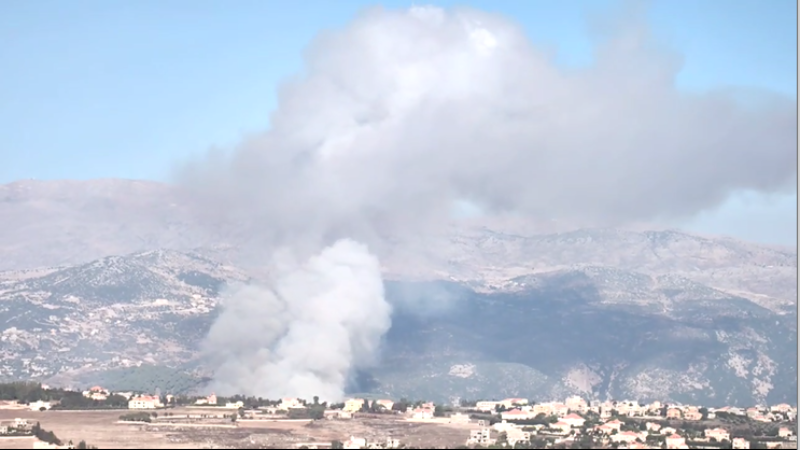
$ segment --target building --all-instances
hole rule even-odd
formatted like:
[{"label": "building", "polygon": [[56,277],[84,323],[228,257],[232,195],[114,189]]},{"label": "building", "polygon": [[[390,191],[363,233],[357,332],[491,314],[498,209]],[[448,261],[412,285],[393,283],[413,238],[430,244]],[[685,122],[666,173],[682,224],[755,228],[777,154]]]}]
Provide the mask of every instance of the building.
[{"label": "building", "polygon": [[702,413],[696,410],[689,410],[684,414],[684,418],[685,420],[694,421],[698,421],[702,420]]},{"label": "building", "polygon": [[29,405],[31,411],[35,411],[50,410],[51,408],[51,403],[49,402],[44,402],[40,400]]},{"label": "building", "polygon": [[296,398],[282,398],[279,408],[285,410],[296,408],[300,408],[305,407],[300,400]]},{"label": "building", "polygon": [[579,415],[572,413],[561,419],[564,422],[569,423],[573,427],[578,428],[583,426],[585,422],[585,419]]},{"label": "building", "polygon": [[622,422],[616,419],[610,421],[605,424],[606,425],[613,428],[618,432],[620,431],[623,424]]},{"label": "building", "polygon": [[412,418],[418,420],[429,420],[433,419],[434,415],[434,409],[425,407],[421,407],[413,410],[412,414]]},{"label": "building", "polygon": [[629,444],[634,442],[638,439],[640,439],[640,434],[629,431],[624,431],[626,432],[621,432],[610,436],[612,442],[620,443],[624,442]]},{"label": "building", "polygon": [[787,427],[780,427],[778,432],[778,436],[782,438],[786,438],[791,437],[793,434],[793,430]]},{"label": "building", "polygon": [[676,408],[668,408],[666,414],[667,419],[681,419],[682,417],[682,412],[680,409]]},{"label": "building", "polygon": [[495,443],[495,439],[491,439],[491,430],[488,428],[484,428],[477,430],[471,430],[469,439],[467,440],[466,445],[469,446],[475,445],[486,446],[492,445]]},{"label": "building", "polygon": [[343,443],[343,449],[361,449],[367,447],[367,442],[365,438],[358,438],[351,436],[347,441]]},{"label": "building", "polygon": [[531,433],[524,430],[518,427],[514,427],[506,430],[506,439],[509,446],[514,447],[517,443],[524,442],[530,442],[531,437]]},{"label": "building", "polygon": [[471,420],[469,415],[467,414],[459,413],[455,413],[450,415],[449,419],[449,423],[466,424],[470,423]]},{"label": "building", "polygon": [[400,443],[399,439],[391,438],[393,437],[388,437],[386,442],[384,446],[384,448],[391,449],[395,449],[399,448],[401,443]]},{"label": "building", "polygon": [[782,403],[782,404],[775,405],[771,407],[770,406],[770,411],[774,413],[787,413],[791,411],[792,407],[786,403]]},{"label": "building", "polygon": [[588,410],[588,403],[581,397],[576,395],[570,397],[565,400],[565,404],[571,412],[572,411],[580,412],[582,413]]},{"label": "building", "polygon": [[716,440],[718,442],[725,440],[730,440],[730,434],[725,429],[719,428],[715,428],[709,429],[704,430],[704,434],[707,438]]},{"label": "building", "polygon": [[137,396],[130,399],[128,405],[128,409],[155,409],[159,408],[163,406],[159,398],[155,396]]},{"label": "building", "polygon": [[499,404],[501,403],[492,401],[478,401],[476,405],[475,409],[479,411],[486,412],[494,412]]},{"label": "building", "polygon": [[213,406],[217,405],[217,397],[216,395],[212,393],[211,395],[206,398],[206,403],[209,405],[213,405]]},{"label": "building", "polygon": [[531,418],[530,413],[526,411],[519,409],[513,409],[509,411],[505,411],[501,413],[501,419],[506,421],[510,421],[527,420]]},{"label": "building", "polygon": [[732,449],[746,450],[750,449],[750,442],[747,440],[743,438],[734,438],[732,441]]},{"label": "building", "polygon": [[570,432],[571,428],[570,424],[566,422],[560,421],[553,424],[552,423],[549,427],[552,429],[564,434],[568,434]]},{"label": "building", "polygon": [[525,406],[529,403],[527,399],[521,398],[509,398],[502,400],[500,403],[506,408],[512,408],[518,406]]},{"label": "building", "polygon": [[646,425],[646,429],[649,431],[656,433],[661,429],[661,425],[657,423],[651,422],[647,422]]},{"label": "building", "polygon": [[387,411],[391,411],[393,409],[394,403],[392,400],[388,399],[380,399],[375,402],[377,406],[381,407]]},{"label": "building", "polygon": [[361,411],[362,407],[364,406],[365,400],[363,399],[348,399],[345,403],[343,410],[349,412],[353,413]]},{"label": "building", "polygon": [[687,449],[688,447],[685,440],[682,436],[675,434],[666,437],[666,449]]}]

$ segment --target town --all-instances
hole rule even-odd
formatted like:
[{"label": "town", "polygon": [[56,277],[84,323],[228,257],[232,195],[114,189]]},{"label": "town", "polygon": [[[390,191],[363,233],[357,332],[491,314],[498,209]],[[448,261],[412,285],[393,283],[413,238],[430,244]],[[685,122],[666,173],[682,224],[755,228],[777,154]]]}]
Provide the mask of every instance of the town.
[{"label": "town", "polygon": [[[341,403],[322,402],[316,397],[310,400],[291,398],[272,400],[239,396],[225,398],[214,395],[195,397],[110,391],[98,386],[79,392],[23,383],[0,385],[0,444],[15,442],[15,448],[96,448],[101,445],[125,449],[121,427],[134,427],[136,434],[151,432],[165,438],[164,448],[208,448],[227,445],[252,448],[514,448],[717,449],[797,448],[797,407],[785,404],[744,408],[654,403],[645,404],[635,401],[588,401],[576,395],[559,401],[536,402],[523,398],[511,398],[498,401],[459,401],[449,406],[422,401],[353,398]],[[94,428],[84,428],[93,439],[88,447],[84,436],[55,436],[77,431],[91,416]],[[76,412],[94,412],[97,416],[81,415]],[[133,442],[133,448],[150,445]]]}]

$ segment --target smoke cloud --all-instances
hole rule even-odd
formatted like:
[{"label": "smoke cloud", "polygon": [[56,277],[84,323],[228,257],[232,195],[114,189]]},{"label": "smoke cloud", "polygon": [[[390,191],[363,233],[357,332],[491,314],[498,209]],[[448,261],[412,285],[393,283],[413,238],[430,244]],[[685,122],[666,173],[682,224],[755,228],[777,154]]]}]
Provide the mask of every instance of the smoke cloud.
[{"label": "smoke cloud", "polygon": [[389,325],[390,310],[383,298],[379,265],[363,243],[380,256],[388,235],[425,232],[447,222],[454,202],[469,201],[489,213],[511,213],[583,224],[610,225],[631,222],[688,218],[722,203],[731,193],[742,190],[775,192],[794,185],[797,165],[796,101],[764,93],[751,94],[757,102],[742,103],[732,91],[686,93],[675,88],[681,57],[655,45],[636,15],[597,46],[595,62],[588,68],[566,70],[555,66],[551,55],[534,47],[518,26],[504,18],[477,11],[414,7],[400,11],[377,9],[366,11],[343,30],[322,34],[307,51],[305,71],[282,86],[269,129],[228,152],[217,151],[182,168],[179,179],[201,197],[210,213],[257,227],[266,259],[279,247],[292,257],[278,262],[280,270],[271,286],[245,286],[229,292],[224,311],[206,341],[206,349],[220,361],[217,381],[242,392],[263,395],[340,395],[349,372],[373,361],[380,337]]},{"label": "smoke cloud", "polygon": [[340,399],[352,370],[368,366],[373,362],[382,335],[389,329],[391,308],[385,300],[378,259],[368,253],[364,245],[348,240],[339,240],[302,264],[279,259],[275,261],[276,273],[271,285],[248,285],[233,287],[225,293],[224,311],[211,328],[206,342],[208,354],[217,358],[216,385],[222,392],[249,393],[272,398],[294,395],[310,399],[314,394],[326,399]]}]

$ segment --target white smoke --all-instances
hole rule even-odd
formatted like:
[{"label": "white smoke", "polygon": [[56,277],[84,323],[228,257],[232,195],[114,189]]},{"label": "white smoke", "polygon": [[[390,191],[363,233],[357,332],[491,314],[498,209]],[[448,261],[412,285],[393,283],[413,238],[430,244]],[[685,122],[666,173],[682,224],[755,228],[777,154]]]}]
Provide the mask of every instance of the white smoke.
[{"label": "white smoke", "polygon": [[366,367],[375,360],[381,337],[390,327],[390,305],[385,301],[379,263],[362,244],[347,240],[339,240],[302,264],[286,260],[275,262],[278,272],[271,286],[246,285],[232,288],[225,293],[227,300],[222,314],[210,330],[207,342],[210,355],[220,357],[215,378],[217,387],[222,392],[251,393],[273,398],[291,395],[309,399],[316,395],[329,400],[341,399],[351,370]]},{"label": "white smoke", "polygon": [[267,133],[248,139],[231,152],[216,152],[183,168],[180,180],[199,195],[208,214],[248,226],[266,259],[278,248],[286,248],[292,259],[271,285],[243,287],[229,292],[225,308],[206,341],[206,350],[218,360],[217,381],[243,393],[263,395],[340,395],[350,371],[372,360],[381,336],[389,325],[390,312],[382,296],[378,262],[360,245],[338,239],[347,238],[367,243],[372,251],[383,255],[386,234],[426,232],[446,222],[454,203],[466,200],[489,212],[507,212],[586,224],[613,224],[641,220],[686,218],[716,206],[737,190],[779,191],[796,181],[796,101],[763,94],[758,108],[743,107],[729,91],[690,95],[674,88],[681,58],[654,45],[637,15],[598,47],[593,66],[564,72],[546,54],[535,49],[516,25],[498,16],[469,10],[449,11],[423,6],[403,11],[369,10],[342,30],[321,35],[308,52],[304,74],[283,86]]}]

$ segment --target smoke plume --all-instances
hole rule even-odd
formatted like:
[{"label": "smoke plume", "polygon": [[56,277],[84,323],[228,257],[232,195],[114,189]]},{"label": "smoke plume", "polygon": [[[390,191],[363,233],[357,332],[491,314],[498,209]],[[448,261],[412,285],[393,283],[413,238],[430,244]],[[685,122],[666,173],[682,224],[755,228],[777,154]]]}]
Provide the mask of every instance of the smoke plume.
[{"label": "smoke plume", "polygon": [[580,223],[613,225],[634,221],[684,219],[721,204],[733,191],[746,190],[769,192],[786,189],[797,180],[796,101],[764,93],[753,94],[759,101],[742,104],[732,90],[689,94],[674,87],[682,59],[653,42],[637,16],[598,44],[592,66],[567,70],[555,66],[551,55],[534,47],[519,27],[504,18],[476,11],[415,7],[400,11],[377,9],[366,11],[344,29],[321,35],[308,50],[304,72],[282,86],[268,132],[249,138],[230,152],[215,152],[182,168],[181,180],[201,197],[210,212],[257,228],[266,259],[279,247],[289,255],[276,263],[280,270],[271,285],[242,287],[229,291],[227,302],[205,345],[220,363],[216,381],[241,392],[263,395],[341,395],[347,374],[373,360],[380,337],[389,325],[390,310],[383,297],[378,262],[364,246],[343,238],[365,243],[380,256],[386,234],[426,232],[448,220],[453,203],[467,200],[489,213],[508,213]]}]

